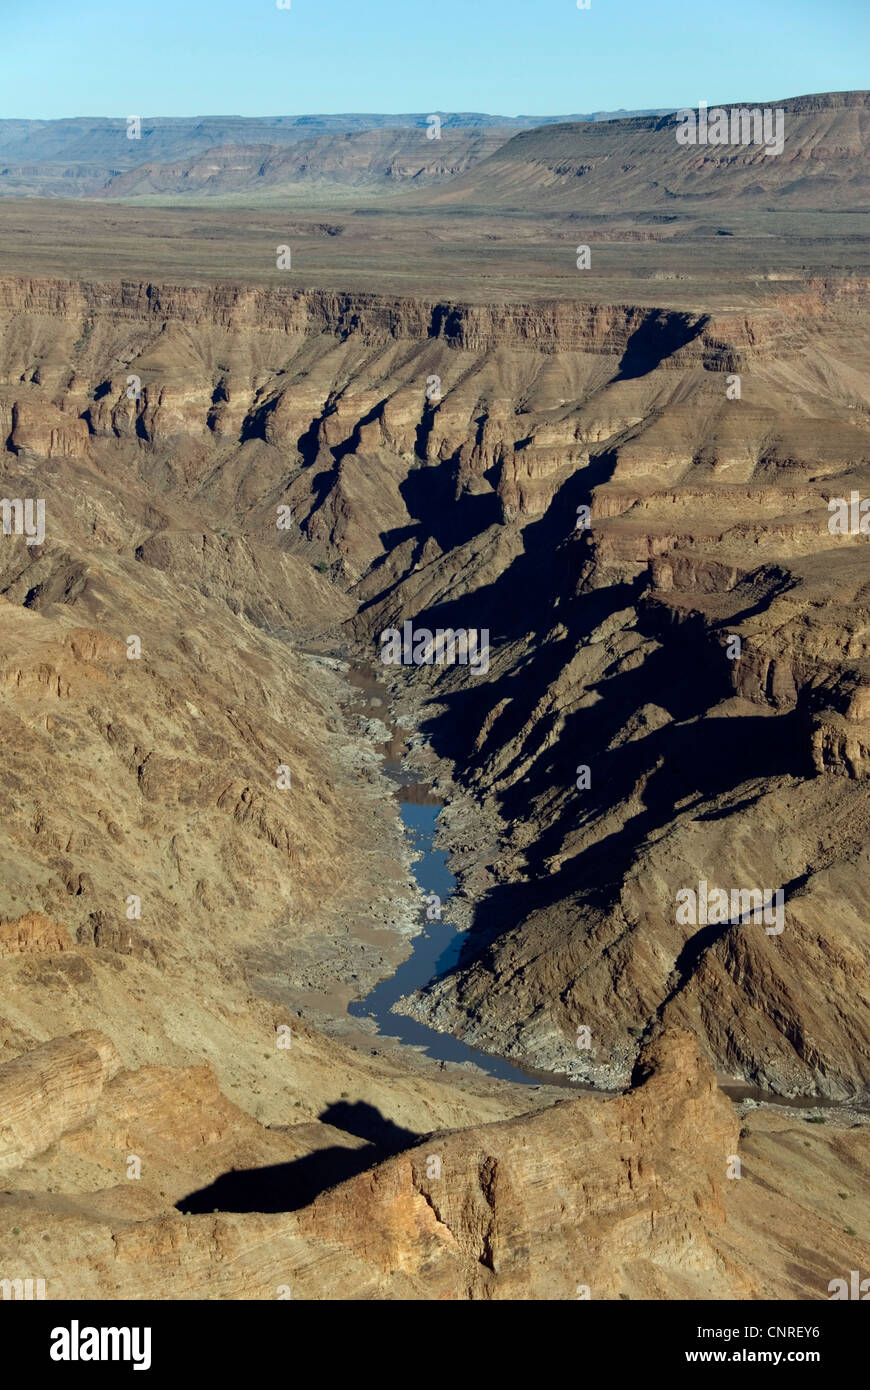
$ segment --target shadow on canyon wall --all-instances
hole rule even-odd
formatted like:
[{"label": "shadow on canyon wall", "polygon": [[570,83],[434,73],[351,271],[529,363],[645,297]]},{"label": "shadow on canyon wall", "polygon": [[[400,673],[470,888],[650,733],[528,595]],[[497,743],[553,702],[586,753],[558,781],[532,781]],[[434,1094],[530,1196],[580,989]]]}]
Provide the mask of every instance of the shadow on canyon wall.
[{"label": "shadow on canyon wall", "polygon": [[[515,644],[516,659],[504,671],[439,681],[431,701],[439,709],[420,724],[436,755],[449,759],[472,790],[478,778],[496,782],[499,811],[509,824],[539,817],[536,833],[525,848],[527,881],[496,885],[481,896],[457,969],[465,968],[497,938],[537,909],[548,907],[582,891],[586,903],[610,901],[644,843],[672,824],[676,806],[704,813],[705,802],[726,799],[745,783],[781,776],[812,776],[808,712],[801,708],[777,714],[717,716],[715,709],[734,692],[718,626],[692,617],[678,624],[665,621],[647,597],[648,575],[594,589],[583,588],[588,536],[571,530],[577,507],[591,502],[592,490],[612,474],[616,452],[608,448],[561,485],[545,515],[523,528],[524,549],[491,584],[413,615],[416,627],[489,628],[491,649]],[[635,630],[645,645],[621,668],[618,659],[583,694],[601,697],[565,716],[556,745],[551,745],[552,718],[535,716],[590,633],[626,608],[636,610]],[[593,824],[635,796],[642,807],[615,832],[604,834],[555,870],[548,864],[572,828]],[[444,507],[443,466],[416,472],[405,498],[414,515],[431,517]],[[670,722],[646,732],[642,722],[632,738],[612,748],[613,740],[649,705],[664,711]],[[440,544],[464,544],[470,519],[453,519],[440,534]],[[591,767],[591,788],[574,791],[577,765]],[[755,611],[752,605],[730,623]]]}]

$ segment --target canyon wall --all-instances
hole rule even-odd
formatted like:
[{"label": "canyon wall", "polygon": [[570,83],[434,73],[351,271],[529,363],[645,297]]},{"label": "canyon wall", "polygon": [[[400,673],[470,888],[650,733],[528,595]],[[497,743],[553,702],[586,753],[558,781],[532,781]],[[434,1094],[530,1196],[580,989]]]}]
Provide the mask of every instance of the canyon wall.
[{"label": "canyon wall", "polygon": [[[589,304],[464,306],[316,291],[0,280],[0,399],[8,496],[44,495],[50,523],[44,547],[7,537],[0,560],[20,645],[32,630],[33,657],[9,667],[12,686],[118,682],[128,633],[154,627],[151,586],[178,583],[221,624],[244,617],[250,633],[344,629],[375,657],[381,630],[404,622],[488,628],[494,650],[486,679],[447,669],[419,672],[436,702],[427,728],[443,772],[477,799],[499,849],[465,868],[463,912],[479,920],[459,970],[407,1007],[496,1049],[624,1085],[640,1040],[672,1016],[697,1028],[718,1068],[779,1090],[850,1096],[867,1088],[870,1015],[860,980],[868,955],[861,847],[870,723],[862,535],[832,535],[827,502],[868,484],[867,282],[810,281],[798,296],[777,291],[756,308],[712,315]],[[146,733],[101,720],[145,798],[186,779],[187,794],[305,868],[298,901],[312,902],[313,865],[329,841],[307,817],[295,830],[256,782],[263,772],[236,767],[204,793],[202,773],[184,771],[196,724],[181,710],[178,750],[150,749]],[[703,880],[716,887],[785,891],[788,926],[779,937],[736,923],[690,931],[676,920],[676,893]],[[117,655],[58,664],[40,655],[41,628],[78,612],[78,623],[106,633],[106,575],[129,588],[112,623]],[[261,763],[294,762],[302,782],[306,753],[276,729],[273,688],[258,680],[256,740],[270,745]],[[61,913],[57,893],[37,903],[19,894],[9,908]],[[581,1024],[598,1039],[590,1056],[573,1045]],[[579,763],[592,770],[586,794],[574,787]],[[204,715],[211,740],[227,716]]]}]

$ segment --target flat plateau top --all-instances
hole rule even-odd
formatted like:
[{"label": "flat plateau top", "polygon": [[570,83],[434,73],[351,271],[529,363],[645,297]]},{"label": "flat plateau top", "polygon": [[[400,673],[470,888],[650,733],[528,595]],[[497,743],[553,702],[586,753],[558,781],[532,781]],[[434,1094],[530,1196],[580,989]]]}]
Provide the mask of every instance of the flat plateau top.
[{"label": "flat plateau top", "polygon": [[[384,207],[277,206],[252,210],[240,202],[182,208],[54,199],[4,199],[0,201],[0,273],[65,279],[163,281],[197,284],[218,282],[334,290],[474,303],[524,303],[540,299],[646,305],[710,311],[758,308],[765,300],[801,291],[809,280],[870,276],[870,241],[866,211],[728,211],[613,214],[589,212],[518,214],[469,209],[442,211]],[[280,246],[290,246],[291,269],[279,270],[276,263]],[[590,247],[591,269],[577,269],[578,246]]]}]

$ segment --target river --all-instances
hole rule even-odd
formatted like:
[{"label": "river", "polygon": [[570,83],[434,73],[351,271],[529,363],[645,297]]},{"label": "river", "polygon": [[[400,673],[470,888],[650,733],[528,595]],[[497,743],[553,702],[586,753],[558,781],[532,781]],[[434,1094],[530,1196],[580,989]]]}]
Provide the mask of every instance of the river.
[{"label": "river", "polygon": [[[451,969],[459,960],[465,933],[441,917],[430,920],[427,905],[420,906],[421,931],[413,940],[412,953],[391,976],[381,981],[365,999],[349,1004],[349,1015],[373,1019],[380,1034],[424,1050],[427,1056],[446,1063],[471,1063],[495,1078],[529,1086],[549,1085],[592,1091],[602,1096],[606,1093],[560,1074],[538,1071],[469,1045],[448,1033],[443,1033],[401,1013],[393,1012],[393,1005],[404,996],[414,993]],[[396,794],[406,834],[418,856],[412,871],[423,896],[437,895],[443,913],[456,887],[456,880],[448,865],[448,853],[435,847],[438,818],[443,805],[428,785],[407,772],[402,763],[405,739],[389,717],[389,693],[369,668],[352,665],[349,674],[350,683],[362,693],[365,717],[380,719],[390,733],[383,770],[396,783]]]},{"label": "river", "polygon": [[[539,1071],[468,1045],[452,1035],[429,1027],[415,1019],[393,1011],[393,1004],[451,970],[459,960],[465,933],[442,919],[428,920],[426,905],[420,907],[422,930],[414,939],[411,955],[392,975],[378,983],[365,999],[351,1003],[347,1010],[351,1017],[372,1019],[381,1035],[421,1049],[429,1056],[444,1063],[472,1063],[492,1077],[527,1086],[555,1086],[594,1094],[604,1099],[613,1093],[558,1073]],[[456,880],[448,865],[448,853],[435,847],[438,818],[443,804],[427,784],[407,771],[403,764],[405,738],[391,718],[389,692],[371,668],[351,663],[348,680],[361,693],[366,717],[381,720],[389,734],[383,770],[395,783],[402,819],[408,837],[418,855],[413,872],[422,895],[437,895],[443,911],[456,887]],[[736,1103],[747,1100],[789,1108],[836,1113],[844,1104],[812,1096],[783,1097],[721,1074],[716,1077],[721,1088]],[[844,1103],[849,1112],[866,1113],[866,1103]]]}]

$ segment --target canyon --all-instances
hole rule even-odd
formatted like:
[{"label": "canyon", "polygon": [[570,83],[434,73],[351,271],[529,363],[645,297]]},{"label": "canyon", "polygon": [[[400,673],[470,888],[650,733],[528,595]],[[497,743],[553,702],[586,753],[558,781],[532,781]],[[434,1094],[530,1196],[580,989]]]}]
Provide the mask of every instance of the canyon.
[{"label": "canyon", "polygon": [[[831,1280],[870,1265],[870,1039],[868,855],[870,768],[870,596],[861,529],[831,532],[830,499],[870,495],[870,375],[865,92],[787,99],[784,163],[760,151],[681,150],[668,115],[542,127],[516,134],[440,185],[369,204],[240,212],[136,206],[5,198],[0,205],[0,418],[4,498],[44,502],[45,539],[0,534],[0,715],[5,873],[0,890],[0,1275],[45,1279],[49,1298],[821,1299]],[[398,1015],[535,1073],[536,1086],[428,1055],[349,1011],[406,959],[426,917],[388,763],[443,804],[435,838],[457,880],[444,914],[462,936],[454,965],[395,1004]],[[382,633],[485,630],[487,666],[381,662]],[[677,893],[700,884],[782,889],[782,931],[736,913],[680,918]],[[374,672],[384,693],[364,701],[353,671]],[[294,271],[279,271],[272,248],[290,239]],[[577,241],[592,245],[592,270],[576,267]],[[614,152],[639,167],[612,178]]]}]

